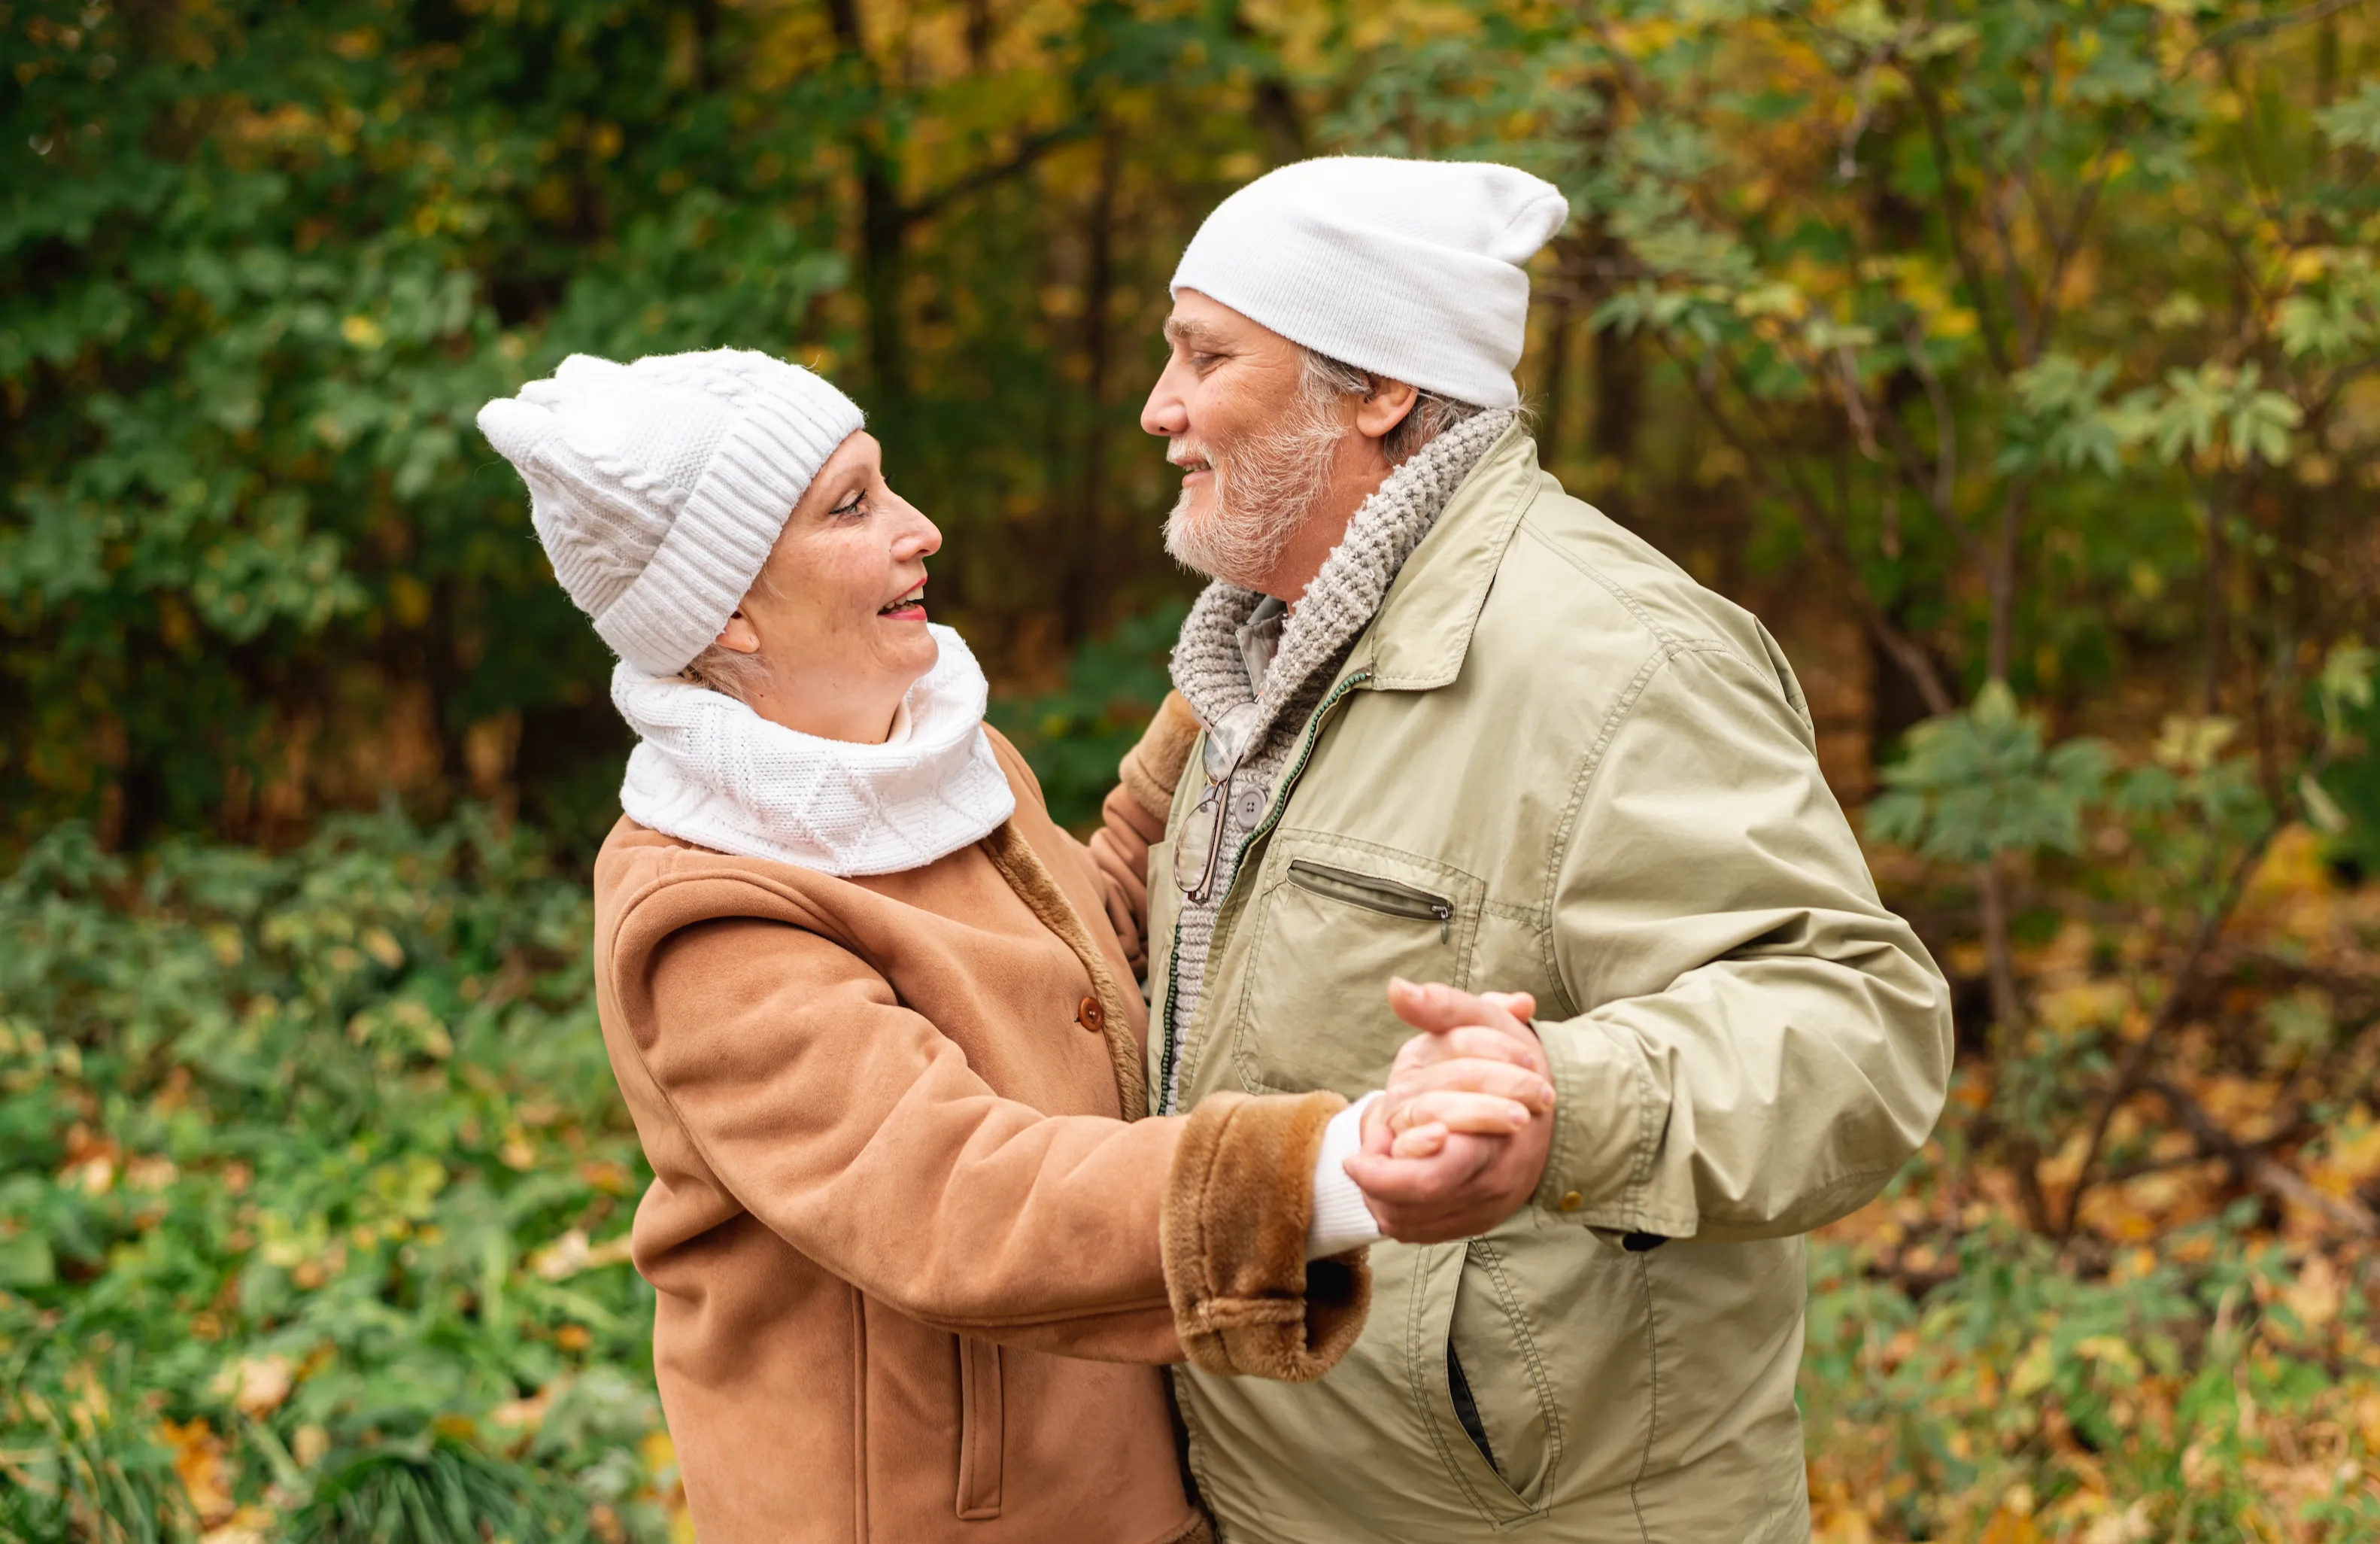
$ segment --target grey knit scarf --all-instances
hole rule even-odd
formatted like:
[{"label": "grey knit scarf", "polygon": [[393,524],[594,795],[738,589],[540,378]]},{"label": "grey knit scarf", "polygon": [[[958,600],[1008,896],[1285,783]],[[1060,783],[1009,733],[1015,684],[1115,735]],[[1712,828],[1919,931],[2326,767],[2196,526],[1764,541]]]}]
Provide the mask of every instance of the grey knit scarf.
[{"label": "grey knit scarf", "polygon": [[[1488,448],[1516,419],[1512,409],[1482,411],[1446,431],[1395,469],[1365,502],[1293,611],[1258,593],[1217,580],[1196,602],[1172,656],[1172,679],[1228,759],[1236,751],[1238,768],[1219,839],[1223,846],[1214,886],[1204,904],[1184,897],[1173,962],[1169,1038],[1191,1021],[1199,1003],[1217,911],[1230,888],[1241,848],[1269,808],[1272,792],[1290,750],[1355,640],[1375,616],[1395,577]],[[1178,1103],[1180,1067],[1174,1064],[1160,1106],[1172,1110]]]}]

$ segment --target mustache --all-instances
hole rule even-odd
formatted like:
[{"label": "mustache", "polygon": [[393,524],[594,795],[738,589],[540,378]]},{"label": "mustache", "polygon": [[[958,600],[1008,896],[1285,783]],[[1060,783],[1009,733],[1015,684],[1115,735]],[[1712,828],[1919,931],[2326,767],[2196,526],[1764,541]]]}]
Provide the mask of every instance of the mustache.
[{"label": "mustache", "polygon": [[1187,468],[1197,464],[1215,465],[1215,459],[1211,452],[1204,444],[1184,438],[1170,442],[1166,456],[1167,463],[1179,468]]}]

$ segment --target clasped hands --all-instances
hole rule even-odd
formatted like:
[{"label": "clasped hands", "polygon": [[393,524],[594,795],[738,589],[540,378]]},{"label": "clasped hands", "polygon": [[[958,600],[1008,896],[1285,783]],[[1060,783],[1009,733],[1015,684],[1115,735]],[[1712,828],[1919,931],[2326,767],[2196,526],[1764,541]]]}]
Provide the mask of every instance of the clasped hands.
[{"label": "clasped hands", "polygon": [[1400,1049],[1384,1093],[1364,1113],[1362,1150],[1345,1162],[1384,1234],[1407,1243],[1430,1243],[1472,1236],[1493,1228],[1528,1200],[1540,1181],[1550,1146],[1555,1093],[1548,1060],[1530,1023],[1536,1002],[1528,993],[1469,993],[1440,984],[1417,985],[1396,978],[1387,989],[1391,1010],[1419,1032]]}]

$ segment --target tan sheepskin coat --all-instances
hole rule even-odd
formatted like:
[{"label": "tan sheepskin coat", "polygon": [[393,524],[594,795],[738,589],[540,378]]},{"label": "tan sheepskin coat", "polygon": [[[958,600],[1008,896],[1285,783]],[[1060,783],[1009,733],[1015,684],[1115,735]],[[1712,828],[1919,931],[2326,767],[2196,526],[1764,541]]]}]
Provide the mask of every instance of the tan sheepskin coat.
[{"label": "tan sheepskin coat", "polygon": [[1182,1484],[1160,1363],[1283,1379],[1319,1377],[1360,1329],[1368,1283],[1360,1256],[1305,1265],[1311,1166],[1337,1095],[1220,1097],[1184,1117],[1143,1120],[1146,1011],[1134,987],[1148,852],[1189,726],[1168,716],[1142,745],[1089,849],[1053,825],[1022,758],[993,737],[1017,798],[1014,818],[982,842],[912,872],[854,880],[696,848],[623,820],[606,841],[596,868],[598,1004],[610,1059],[656,1176],[635,1218],[634,1263],[655,1289],[658,1382],[703,1544],[863,1540],[1159,1544],[1205,1534]]}]

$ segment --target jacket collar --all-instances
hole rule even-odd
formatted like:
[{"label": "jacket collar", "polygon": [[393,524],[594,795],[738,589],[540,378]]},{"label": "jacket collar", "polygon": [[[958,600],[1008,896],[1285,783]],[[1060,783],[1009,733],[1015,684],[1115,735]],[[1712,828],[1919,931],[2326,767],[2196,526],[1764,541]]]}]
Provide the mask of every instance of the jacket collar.
[{"label": "jacket collar", "polygon": [[1460,487],[1430,532],[1403,565],[1351,659],[1351,670],[1368,670],[1370,687],[1390,690],[1430,690],[1451,684],[1460,672],[1488,590],[1540,479],[1534,439],[1515,423],[1493,444]]}]

